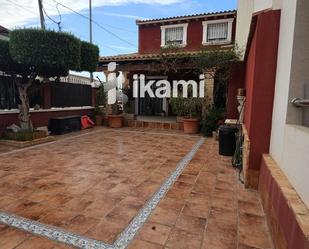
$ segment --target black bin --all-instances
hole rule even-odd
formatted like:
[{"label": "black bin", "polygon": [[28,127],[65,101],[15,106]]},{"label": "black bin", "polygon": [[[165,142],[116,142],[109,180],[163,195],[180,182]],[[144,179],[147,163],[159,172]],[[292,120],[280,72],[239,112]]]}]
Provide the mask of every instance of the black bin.
[{"label": "black bin", "polygon": [[236,133],[238,132],[238,128],[234,126],[223,125],[219,127],[219,154],[225,156],[233,156],[234,153],[236,148]]}]

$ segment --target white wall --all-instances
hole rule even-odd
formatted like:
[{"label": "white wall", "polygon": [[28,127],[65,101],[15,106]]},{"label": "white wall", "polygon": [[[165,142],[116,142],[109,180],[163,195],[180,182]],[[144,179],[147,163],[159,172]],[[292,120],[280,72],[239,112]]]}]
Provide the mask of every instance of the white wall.
[{"label": "white wall", "polygon": [[269,9],[280,9],[282,4],[282,0],[254,0],[254,12],[258,12]]},{"label": "white wall", "polygon": [[258,12],[263,10],[270,9],[272,8],[273,0],[255,0],[254,3],[254,12]]},{"label": "white wall", "polygon": [[[254,8],[254,1],[252,0],[238,0],[237,20],[236,29],[236,43],[239,49],[244,52],[245,51],[249,34],[252,16]],[[244,53],[243,52],[243,55],[244,57]]]},{"label": "white wall", "polygon": [[252,16],[254,13],[269,9],[280,9],[282,4],[282,0],[238,0],[237,16],[236,35],[236,43],[241,51],[245,51],[248,39],[248,35],[249,35]]},{"label": "white wall", "polygon": [[[295,39],[295,28],[296,16],[301,14],[302,11],[305,16],[306,11],[309,12],[309,9],[302,8],[301,4],[309,0],[283,0],[282,4],[279,43],[275,92],[273,112],[272,127],[270,147],[270,154],[278,164],[290,181],[304,202],[309,206],[309,183],[308,179],[309,173],[309,128],[304,127],[296,124],[287,124],[288,117],[293,115],[292,111],[294,107],[291,107],[289,102],[291,98],[291,91],[295,86],[290,85],[302,82],[295,82],[293,75],[298,74],[297,80],[300,81],[306,80],[306,78],[302,79],[298,77],[306,74],[298,70],[304,70],[303,67],[299,67],[300,63],[304,60],[304,56],[308,56],[309,60],[309,53],[305,53],[308,49],[308,42],[303,40],[302,45],[307,46],[307,50],[302,50],[301,58],[296,57],[295,54],[299,54],[299,41]],[[308,28],[301,23],[297,22],[296,25],[303,28],[303,32],[307,32]]]}]

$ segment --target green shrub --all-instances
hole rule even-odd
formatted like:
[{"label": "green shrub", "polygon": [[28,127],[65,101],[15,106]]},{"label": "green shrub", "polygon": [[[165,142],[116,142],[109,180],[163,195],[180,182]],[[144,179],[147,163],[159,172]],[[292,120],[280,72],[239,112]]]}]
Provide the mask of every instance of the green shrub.
[{"label": "green shrub", "polygon": [[76,70],[80,68],[81,60],[81,43],[79,39],[68,33],[34,29],[16,29],[10,33],[10,53],[14,61],[20,64],[23,64],[34,69],[40,76],[48,77],[55,76],[66,76],[69,70]]},{"label": "green shrub", "polygon": [[184,102],[182,98],[178,97],[179,98],[171,98],[169,102],[171,106],[173,111],[176,115],[180,117],[184,116]]},{"label": "green shrub", "polygon": [[9,48],[9,41],[4,40],[0,40],[0,68],[2,71],[6,71],[10,70],[10,68],[13,63],[12,59],[10,55]]},{"label": "green shrub", "polygon": [[208,136],[212,136],[212,132],[217,130],[219,126],[219,121],[225,118],[225,113],[224,109],[220,108],[213,108],[202,118],[201,125],[201,130],[204,135],[210,137]]},{"label": "green shrub", "polygon": [[94,115],[96,116],[100,116],[105,114],[104,108],[97,106],[96,106],[94,110]]},{"label": "green shrub", "polygon": [[203,99],[199,98],[187,98],[179,97],[177,98],[172,98],[170,99],[170,103],[172,107],[172,109],[176,114],[178,116],[182,116],[191,118],[192,117],[200,116],[200,115],[202,108]]},{"label": "green shrub", "polygon": [[4,139],[8,140],[19,141],[29,141],[33,140],[33,132],[31,131],[20,131],[16,133],[12,133],[10,132],[5,134]]},{"label": "green shrub", "polygon": [[104,85],[102,84],[100,84],[100,85],[96,92],[96,105],[99,106],[104,106],[105,108],[107,100],[107,95],[104,89]]},{"label": "green shrub", "polygon": [[81,44],[81,68],[80,68],[82,71],[95,72],[98,64],[99,56],[99,50],[98,46],[92,44],[84,41],[82,41]]},{"label": "green shrub", "polygon": [[0,40],[0,70],[8,73],[13,72],[18,72],[23,71],[27,72],[27,68],[26,67],[19,64],[14,61],[13,60],[10,53],[9,45],[9,41],[5,40]]}]

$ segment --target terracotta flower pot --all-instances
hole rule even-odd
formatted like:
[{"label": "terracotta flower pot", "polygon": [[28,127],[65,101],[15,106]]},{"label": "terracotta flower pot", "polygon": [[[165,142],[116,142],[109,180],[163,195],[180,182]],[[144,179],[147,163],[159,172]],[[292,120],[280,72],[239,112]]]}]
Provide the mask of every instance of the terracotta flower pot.
[{"label": "terracotta flower pot", "polygon": [[199,118],[183,118],[183,123],[184,133],[189,134],[197,134],[199,131],[199,120],[200,122]]},{"label": "terracotta flower pot", "polygon": [[95,118],[95,122],[96,126],[101,126],[103,122],[103,116],[101,115],[96,115]]},{"label": "terracotta flower pot", "polygon": [[108,119],[109,127],[114,128],[119,128],[123,127],[123,116],[121,115],[108,115]]}]

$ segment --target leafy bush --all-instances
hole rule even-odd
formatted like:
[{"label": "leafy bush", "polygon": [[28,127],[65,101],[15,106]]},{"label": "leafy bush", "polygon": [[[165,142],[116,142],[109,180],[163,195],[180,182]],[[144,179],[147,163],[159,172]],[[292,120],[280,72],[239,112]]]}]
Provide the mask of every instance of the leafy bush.
[{"label": "leafy bush", "polygon": [[81,44],[81,70],[84,71],[92,72],[96,71],[97,65],[98,65],[99,55],[99,50],[98,46],[92,44],[84,41],[82,41]]},{"label": "leafy bush", "polygon": [[219,121],[225,118],[225,113],[224,109],[220,108],[213,108],[202,118],[201,125],[201,129],[202,133],[206,136],[212,136],[212,132],[217,130],[219,126]]},{"label": "leafy bush", "polygon": [[100,116],[105,114],[104,108],[97,106],[96,106],[94,110],[94,115],[96,116]]},{"label": "leafy bush", "polygon": [[10,53],[9,45],[9,41],[5,40],[0,40],[0,70],[6,72],[10,72],[27,71],[27,68],[13,61],[13,60]]},{"label": "leafy bush", "polygon": [[10,52],[13,60],[20,64],[35,68],[35,71],[41,76],[47,77],[56,76],[66,76],[69,70],[76,70],[80,68],[81,60],[81,44],[79,39],[68,33],[58,32],[46,30],[30,29],[16,29],[10,33]]},{"label": "leafy bush", "polygon": [[184,116],[184,102],[182,98],[171,98],[169,102],[171,106],[173,111],[176,115],[180,117]]},{"label": "leafy bush", "polygon": [[187,98],[179,97],[177,98],[171,98],[170,103],[174,112],[179,116],[190,117],[188,118],[200,116],[201,110],[202,112],[202,107],[203,99],[199,98]]},{"label": "leafy bush", "polygon": [[107,95],[104,89],[104,85],[102,84],[101,83],[98,89],[97,88],[96,97],[96,105],[99,106],[104,106],[105,108],[107,100]]},{"label": "leafy bush", "polygon": [[0,69],[4,71],[10,70],[11,66],[13,63],[9,50],[9,41],[4,40],[0,40]]}]

